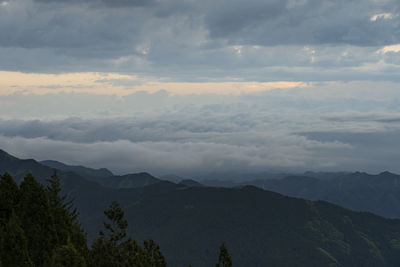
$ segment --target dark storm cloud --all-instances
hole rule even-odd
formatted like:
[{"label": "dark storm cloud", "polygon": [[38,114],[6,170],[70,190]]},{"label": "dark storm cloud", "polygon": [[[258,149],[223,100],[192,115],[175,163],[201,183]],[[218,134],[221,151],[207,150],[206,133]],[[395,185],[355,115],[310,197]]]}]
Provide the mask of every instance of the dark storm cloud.
[{"label": "dark storm cloud", "polygon": [[397,18],[371,20],[371,16],[380,13],[393,11],[394,2],[380,5],[371,1],[326,1],[307,0],[303,1],[249,1],[236,1],[229,5],[227,0],[220,3],[216,9],[207,13],[206,22],[210,31],[210,35],[215,38],[226,38],[230,43],[239,44],[278,45],[286,44],[301,45],[326,44],[349,44],[359,46],[368,46],[385,45],[399,42],[400,37],[397,33],[400,29]]},{"label": "dark storm cloud", "polygon": [[[138,27],[133,24],[126,24],[126,17],[130,16],[129,14],[122,12],[115,13],[102,10],[90,10],[78,7],[54,8],[47,6],[40,8],[31,8],[27,9],[17,6],[12,9],[13,12],[5,13],[0,16],[0,33],[0,45],[4,47],[17,47],[29,49],[59,49],[54,52],[66,55],[73,54],[84,58],[87,57],[105,58],[114,57],[122,53],[126,53],[129,40],[132,40],[126,35],[139,35]],[[8,5],[17,5],[18,0],[15,4],[12,3]]]},{"label": "dark storm cloud", "polygon": [[85,4],[89,4],[93,6],[94,7],[100,7],[104,6],[109,7],[139,7],[146,6],[154,4],[157,0],[84,0],[86,1],[78,0],[34,0],[34,1],[39,3],[54,4],[65,4],[63,5],[71,4],[80,5]]},{"label": "dark storm cloud", "polygon": [[[313,77],[317,80],[357,80],[371,78],[396,81],[396,76],[383,71],[354,69],[365,64],[377,64],[384,56],[375,53],[379,46],[400,43],[400,17],[397,12],[398,1],[367,1],[363,0],[343,1],[290,0],[278,1],[244,0],[198,1],[170,0],[147,1],[141,0],[89,0],[83,1],[14,0],[3,1],[0,7],[0,68],[4,70],[17,70],[46,72],[97,71],[133,72],[166,77],[178,80],[206,80],[232,77],[249,80],[272,79],[300,79],[304,77]],[[390,55],[384,58],[396,74],[399,61]],[[314,46],[305,52],[304,46]]]},{"label": "dark storm cloud", "polygon": [[286,1],[233,1],[229,3],[226,1],[217,1],[214,7],[214,9],[207,13],[207,18],[206,20],[210,29],[211,34],[213,37],[228,36],[231,34],[243,31],[251,31],[253,27],[258,27],[260,22],[270,22],[282,16],[286,9]]}]

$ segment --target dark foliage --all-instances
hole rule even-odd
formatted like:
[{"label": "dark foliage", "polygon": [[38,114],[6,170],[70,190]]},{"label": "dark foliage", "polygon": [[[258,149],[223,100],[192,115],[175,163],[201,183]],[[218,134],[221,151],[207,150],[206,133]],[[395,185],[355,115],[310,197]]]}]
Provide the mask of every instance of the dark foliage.
[{"label": "dark foliage", "polygon": [[68,243],[57,248],[54,252],[51,260],[51,264],[49,264],[53,267],[67,267],[65,266],[74,267],[87,267],[86,262],[84,258],[72,244],[72,243],[68,242]]},{"label": "dark foliage", "polygon": [[[0,185],[0,205],[2,208],[0,233],[2,241],[1,243],[1,262],[3,266],[85,266],[85,261],[84,257],[87,249],[86,238],[77,220],[77,214],[75,210],[71,211],[72,203],[65,201],[66,197],[60,197],[60,186],[58,178],[54,175],[50,180],[50,184],[47,190],[40,184],[35,179],[31,174],[26,175],[19,188],[13,179],[9,174],[5,174],[1,176]],[[66,258],[67,265],[59,265],[65,261],[60,260],[63,255],[74,255],[75,260]],[[69,265],[73,262],[83,262],[83,264]]]},{"label": "dark foliage", "polygon": [[57,236],[57,247],[62,246],[70,245],[79,252],[80,255],[87,257],[88,251],[86,240],[86,234],[78,220],[78,216],[79,214],[77,210],[73,205],[73,200],[68,200],[67,195],[61,196],[61,182],[55,170],[54,173],[48,181],[47,192],[51,214],[52,214]]},{"label": "dark foliage", "polygon": [[30,258],[28,251],[28,247],[27,240],[18,217],[17,217],[13,211],[11,215],[5,226],[1,232],[0,253],[1,261],[4,266],[34,266]]},{"label": "dark foliage", "polygon": [[55,172],[48,181],[47,190],[40,185],[31,174],[26,175],[19,188],[13,179],[9,174],[2,175],[0,181],[0,206],[2,210],[0,221],[0,266],[46,266],[57,267],[114,266],[118,267],[139,266],[166,267],[166,262],[158,245],[152,240],[146,240],[141,248],[134,239],[126,237],[127,222],[124,218],[124,212],[115,200],[104,213],[107,219],[104,225],[107,234],[101,231],[90,251],[87,247],[86,236],[77,219],[78,213],[66,196],[61,196],[61,183]]},{"label": "dark foliage", "polygon": [[126,229],[128,225],[127,221],[124,218],[124,213],[117,202],[114,201],[107,210],[103,211],[107,218],[107,222],[104,223],[104,227],[107,233],[100,231],[98,238],[95,241],[90,252],[90,266],[97,267],[115,266],[120,267],[138,266],[161,267],[165,267],[166,265],[165,259],[160,250],[159,246],[152,240],[145,240],[143,248],[138,245],[136,241],[131,238],[126,239]]},{"label": "dark foliage", "polygon": [[219,255],[218,262],[216,265],[216,267],[232,267],[232,261],[231,257],[228,252],[225,242],[223,242],[220,247],[220,250]]},{"label": "dark foliage", "polygon": [[46,264],[51,257],[53,250],[57,244],[57,235],[54,223],[54,219],[51,213],[49,202],[45,189],[37,182],[31,174],[28,174],[21,183],[20,190],[20,199],[17,211],[17,213],[21,221],[22,226],[28,241],[28,249],[30,257],[36,266],[42,266]]}]

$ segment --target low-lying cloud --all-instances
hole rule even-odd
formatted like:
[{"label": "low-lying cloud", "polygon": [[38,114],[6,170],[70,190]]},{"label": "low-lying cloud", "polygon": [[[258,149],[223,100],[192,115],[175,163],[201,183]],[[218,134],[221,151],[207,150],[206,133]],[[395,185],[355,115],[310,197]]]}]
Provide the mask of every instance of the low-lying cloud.
[{"label": "low-lying cloud", "polygon": [[[312,93],[305,89],[271,91],[263,94],[232,96],[203,96],[199,95],[173,96],[161,92],[157,94],[140,93],[120,98],[107,96],[70,95],[66,94],[38,96],[34,102],[29,96],[13,95],[0,97],[0,101],[9,102],[8,106],[0,106],[9,117],[0,120],[0,148],[23,158],[30,157],[41,160],[54,159],[73,164],[81,164],[93,167],[106,167],[118,173],[146,171],[159,175],[170,173],[193,176],[208,172],[251,171],[300,171],[311,170],[380,172],[385,170],[400,172],[397,162],[400,149],[400,114],[399,103],[392,99],[397,94],[385,95],[379,99],[370,95],[353,98],[346,96],[340,98],[340,89],[331,92],[318,89]],[[35,119],[24,116],[33,106],[46,106],[43,112],[54,110],[53,116],[48,115],[46,119],[40,119],[43,114],[37,113]],[[21,114],[12,113],[12,107],[21,107]],[[67,104],[74,98],[74,112]],[[71,112],[88,116],[73,117]],[[336,98],[326,97],[326,93],[336,95]]]}]

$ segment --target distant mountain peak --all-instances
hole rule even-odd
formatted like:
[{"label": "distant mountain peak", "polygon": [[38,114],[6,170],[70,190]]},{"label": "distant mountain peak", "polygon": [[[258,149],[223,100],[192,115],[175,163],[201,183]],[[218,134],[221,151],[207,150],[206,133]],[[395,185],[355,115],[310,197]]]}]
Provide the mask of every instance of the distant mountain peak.
[{"label": "distant mountain peak", "polygon": [[54,160],[46,160],[39,162],[42,164],[48,167],[64,171],[69,171],[74,172],[84,177],[106,177],[113,176],[112,172],[105,168],[96,169],[90,168],[83,166],[79,166],[68,165],[64,163]]}]

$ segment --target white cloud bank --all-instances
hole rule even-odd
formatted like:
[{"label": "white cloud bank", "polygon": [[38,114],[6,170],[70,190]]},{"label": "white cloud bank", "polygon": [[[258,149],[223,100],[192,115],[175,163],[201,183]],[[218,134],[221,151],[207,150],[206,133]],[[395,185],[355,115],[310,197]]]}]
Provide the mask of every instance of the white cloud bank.
[{"label": "white cloud bank", "polygon": [[397,160],[400,155],[400,93],[394,84],[381,83],[382,88],[354,88],[355,84],[338,84],[334,83],[299,89],[270,91],[265,93],[234,96],[202,95],[169,95],[165,92],[150,94],[142,92],[123,97],[67,94],[34,96],[30,95],[9,95],[0,97],[0,111],[4,115],[0,122],[0,148],[23,158],[54,159],[73,164],[81,164],[94,167],[107,167],[119,173],[147,171],[158,175],[172,173],[190,176],[208,172],[245,171],[262,171],[267,170],[284,171],[327,170],[333,171],[354,170],[377,172],[386,170],[400,172]]}]

